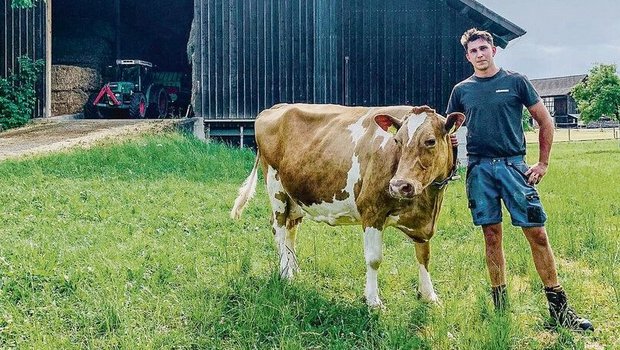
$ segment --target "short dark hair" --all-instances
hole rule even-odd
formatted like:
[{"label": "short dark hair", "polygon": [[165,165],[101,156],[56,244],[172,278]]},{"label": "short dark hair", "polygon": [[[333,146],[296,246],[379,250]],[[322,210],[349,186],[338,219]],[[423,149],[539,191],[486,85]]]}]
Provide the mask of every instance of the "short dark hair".
[{"label": "short dark hair", "polygon": [[487,41],[491,46],[494,46],[493,37],[488,31],[480,30],[476,28],[471,28],[465,32],[461,37],[460,41],[466,52],[468,43],[480,39]]}]

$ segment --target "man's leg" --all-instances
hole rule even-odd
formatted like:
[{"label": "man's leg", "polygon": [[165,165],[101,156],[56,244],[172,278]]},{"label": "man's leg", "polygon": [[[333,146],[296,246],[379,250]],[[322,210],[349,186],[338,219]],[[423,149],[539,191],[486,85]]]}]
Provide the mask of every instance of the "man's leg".
[{"label": "man's leg", "polygon": [[502,242],[502,227],[501,223],[496,223],[498,224],[483,225],[482,228],[485,240],[486,262],[492,286],[492,297],[496,310],[504,310],[507,305],[506,279],[505,274],[505,260]]},{"label": "man's leg", "polygon": [[524,227],[523,231],[530,245],[533,258],[536,269],[545,287],[545,293],[548,300],[549,310],[551,316],[559,325],[576,330],[589,330],[593,332],[594,328],[590,321],[576,314],[574,310],[569,306],[566,295],[558,280],[556,267],[553,253],[549,243],[545,228],[541,226],[528,228]]},{"label": "man's leg", "polygon": [[484,235],[485,242],[486,260],[487,266],[491,281],[493,287],[507,284],[506,283],[505,278],[505,261],[502,243],[502,227],[501,223],[488,225],[483,225],[482,228]]},{"label": "man's leg", "polygon": [[546,231],[544,226],[539,227],[524,227],[523,231],[530,245],[531,251],[536,269],[545,287],[551,287],[559,285],[558,281],[557,274],[553,252],[549,243]]}]

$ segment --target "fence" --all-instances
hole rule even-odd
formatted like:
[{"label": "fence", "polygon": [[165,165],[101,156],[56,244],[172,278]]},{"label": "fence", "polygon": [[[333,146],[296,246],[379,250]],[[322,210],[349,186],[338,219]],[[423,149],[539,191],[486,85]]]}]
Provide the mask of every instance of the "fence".
[{"label": "fence", "polygon": [[[616,127],[611,128],[598,128],[594,129],[590,128],[557,128],[554,132],[554,142],[584,141],[593,140],[597,140],[620,139],[620,128]],[[526,141],[529,143],[534,143],[538,142],[538,130],[526,133]]]}]

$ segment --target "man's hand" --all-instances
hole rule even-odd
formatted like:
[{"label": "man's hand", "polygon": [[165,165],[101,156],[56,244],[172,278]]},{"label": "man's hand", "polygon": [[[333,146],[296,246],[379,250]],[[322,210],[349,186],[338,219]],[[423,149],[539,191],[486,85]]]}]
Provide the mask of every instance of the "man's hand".
[{"label": "man's hand", "polygon": [[453,147],[457,147],[459,144],[457,138],[455,134],[451,134],[450,137],[451,144]]},{"label": "man's hand", "polygon": [[540,183],[542,179],[545,175],[547,171],[548,165],[544,163],[540,162],[539,162],[535,164],[524,174],[529,177],[528,178],[528,183],[532,185],[534,185]]}]

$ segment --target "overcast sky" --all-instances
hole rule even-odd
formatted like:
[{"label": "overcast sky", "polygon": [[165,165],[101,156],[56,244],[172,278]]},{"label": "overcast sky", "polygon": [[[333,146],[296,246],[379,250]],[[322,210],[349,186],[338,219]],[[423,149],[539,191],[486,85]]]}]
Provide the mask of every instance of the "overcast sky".
[{"label": "overcast sky", "polygon": [[616,64],[620,69],[620,1],[614,0],[476,0],[483,5],[527,31],[525,35],[510,42],[505,50],[498,49],[496,62],[499,66],[525,74],[531,79],[572,75],[588,73],[595,63]]}]

